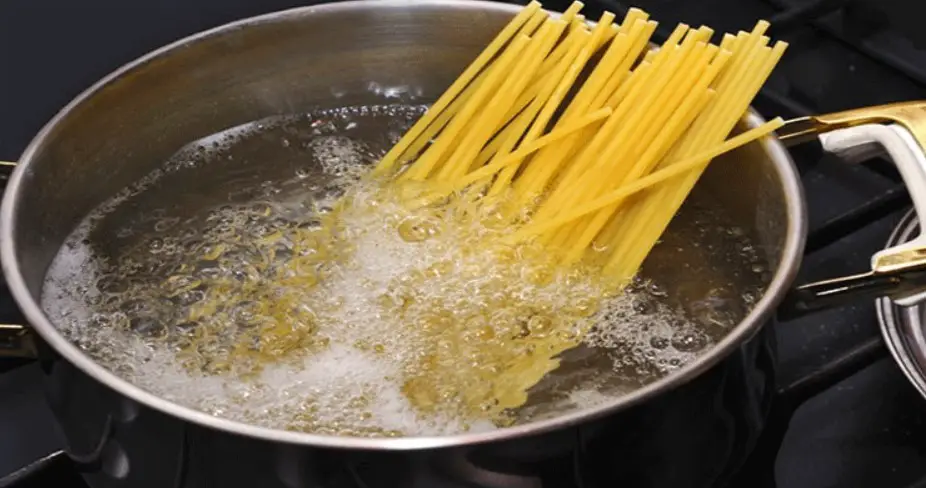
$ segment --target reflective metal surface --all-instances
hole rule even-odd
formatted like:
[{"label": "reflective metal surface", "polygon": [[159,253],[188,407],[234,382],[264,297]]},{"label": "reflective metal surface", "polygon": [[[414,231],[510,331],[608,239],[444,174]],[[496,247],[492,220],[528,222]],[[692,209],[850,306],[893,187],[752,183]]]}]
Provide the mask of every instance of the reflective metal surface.
[{"label": "reflective metal surface", "polygon": [[[818,137],[824,150],[839,157],[848,163],[858,163],[883,154],[891,160],[901,176],[913,200],[915,210],[919,215],[926,216],[926,157],[923,150],[926,145],[926,105],[922,102],[911,102],[856,110],[832,115],[807,117],[790,121],[780,131],[779,138],[786,144],[804,140],[811,135]],[[918,236],[906,241],[893,243],[872,257],[871,271],[843,278],[830,279],[800,286],[785,298],[782,313],[806,312],[854,299],[887,296],[900,305],[909,306],[922,302],[926,297],[924,282],[926,275],[926,236]],[[873,123],[881,120],[898,121],[887,125]]]},{"label": "reflective metal surface", "polygon": [[[886,298],[877,300],[877,311],[882,333],[890,351],[908,379],[922,395],[926,397],[926,322],[922,305],[903,307]],[[887,242],[888,247],[906,243],[917,237],[921,230],[916,211],[911,210],[901,220]]]},{"label": "reflective metal surface", "polygon": [[[735,351],[761,327],[789,285],[798,267],[806,224],[801,189],[788,154],[775,139],[752,144],[715,162],[700,185],[733,212],[736,223],[753,232],[774,275],[766,292],[749,315],[712,350],[674,374],[601,406],[499,431],[434,438],[366,439],[322,436],[258,428],[218,418],[167,402],[131,385],[99,366],[57,333],[37,304],[45,270],[70,230],[97,204],[147,173],[188,142],[243,123],[274,115],[303,112],[319,107],[378,103],[396,88],[412,91],[424,101],[436,97],[515,11],[516,7],[476,1],[438,0],[417,3],[388,0],[377,2],[351,2],[292,10],[235,23],[175,43],[121,69],[82,94],[47,125],[25,151],[8,186],[0,216],[0,254],[9,286],[28,319],[46,342],[67,361],[51,374],[49,397],[53,404],[73,395],[78,384],[85,403],[71,404],[69,414],[58,413],[65,428],[78,429],[67,438],[85,439],[86,445],[73,451],[92,459],[95,454],[109,453],[114,476],[120,472],[124,446],[107,448],[98,442],[110,431],[124,432],[117,419],[141,410],[152,420],[140,424],[145,432],[158,432],[158,443],[181,443],[183,426],[176,418],[215,429],[270,441],[328,447],[370,449],[422,449],[499,441],[569,426],[628,408],[690,382]],[[757,126],[762,119],[751,114],[745,126]],[[739,185],[726,184],[733,177]]]},{"label": "reflective metal surface", "polygon": [[58,420],[67,443],[65,451],[76,460],[75,466],[92,488],[203,488],[316,488],[327,487],[374,488],[461,488],[594,487],[629,486],[643,488],[723,486],[740,469],[759,435],[773,399],[776,375],[774,328],[766,326],[717,365],[692,380],[654,398],[616,414],[531,436],[475,445],[409,451],[325,449],[307,445],[284,444],[200,426],[141,405],[100,384],[63,358],[45,364],[48,403]]},{"label": "reflective metal surface", "polygon": [[[870,153],[871,145],[881,146],[892,159],[903,177],[913,199],[915,208],[920,215],[926,215],[926,158],[923,154],[926,143],[926,102],[916,101],[856,109],[832,114],[808,117],[800,120],[814,126],[813,130],[822,134],[824,145],[827,149],[849,159],[861,160]],[[922,269],[926,263],[926,238],[918,238],[902,243],[898,243],[876,254],[872,259],[872,271],[881,275],[895,275],[909,270]],[[922,295],[900,298],[902,304],[909,305],[926,297]],[[891,122],[887,129],[873,124]]]}]

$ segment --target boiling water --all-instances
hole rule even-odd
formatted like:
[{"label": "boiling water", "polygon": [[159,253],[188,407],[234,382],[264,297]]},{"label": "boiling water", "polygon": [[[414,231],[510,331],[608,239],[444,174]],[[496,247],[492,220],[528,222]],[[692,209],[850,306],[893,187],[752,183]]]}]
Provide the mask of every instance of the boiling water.
[{"label": "boiling water", "polygon": [[[389,205],[358,186],[357,178],[391,146],[423,108],[408,105],[343,109],[252,123],[189,145],[159,170],[100,207],[75,230],[51,266],[43,291],[43,307],[63,333],[100,363],[135,384],[165,398],[222,417],[270,427],[342,435],[436,435],[498,427],[453,408],[424,409],[409,400],[408,378],[421,363],[421,331],[395,319],[382,299],[395,299],[396,278],[443,263],[485,271],[477,258],[461,257],[454,243],[466,236],[448,234],[411,245],[400,224],[382,216],[399,215],[400,209],[347,213],[339,226],[348,239],[335,246],[306,245],[306,238],[347,189],[363,201]],[[580,346],[562,355],[562,364],[532,389],[528,403],[512,414],[519,423],[601,403],[672,372],[701,354],[743,317],[769,275],[745,233],[731,224],[706,197],[690,199],[644,267],[643,275],[622,296],[608,301],[591,320],[596,324]],[[574,305],[601,294],[592,282],[572,279],[539,286],[520,283],[504,293],[547,304],[557,320],[581,322]],[[479,320],[481,304],[471,299],[475,279],[455,272],[431,279],[432,292],[454,306],[449,319]],[[483,289],[526,270],[506,266],[495,281],[482,277]],[[350,253],[350,265],[331,265],[343,253]],[[490,315],[485,323],[497,329],[504,320]],[[415,303],[431,303],[420,286]],[[313,266],[292,272],[296,262]]]}]

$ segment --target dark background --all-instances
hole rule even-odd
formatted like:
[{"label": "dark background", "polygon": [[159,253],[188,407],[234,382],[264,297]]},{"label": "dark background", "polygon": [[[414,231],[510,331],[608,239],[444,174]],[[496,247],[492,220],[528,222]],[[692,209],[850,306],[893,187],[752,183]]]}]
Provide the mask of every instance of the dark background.
[{"label": "dark background", "polygon": [[156,48],[191,34],[235,20],[265,13],[319,2],[308,0],[110,0],[73,1],[69,0],[0,0],[0,160],[15,160],[35,133],[63,106],[83,90],[116,68]]},{"label": "dark background", "polygon": [[[249,16],[321,2],[310,0],[0,0],[0,160],[15,159],[31,138],[58,109],[95,81],[121,65],[153,49],[196,32]],[[671,19],[664,12],[680,13],[688,22],[712,21],[712,26],[725,16],[734,17],[743,10],[753,22],[756,4],[765,4],[759,15],[770,17],[792,5],[827,2],[804,0],[652,0],[625,2],[586,0],[588,6],[617,3],[642,5],[667,22]],[[850,29],[859,33],[887,25],[917,46],[926,47],[926,29],[922,29],[922,20],[926,14],[926,3],[921,0],[829,0],[829,3],[847,4],[855,19],[862,19],[864,26]],[[542,3],[552,6],[565,2],[548,0]],[[888,92],[880,98],[892,98]]]}]

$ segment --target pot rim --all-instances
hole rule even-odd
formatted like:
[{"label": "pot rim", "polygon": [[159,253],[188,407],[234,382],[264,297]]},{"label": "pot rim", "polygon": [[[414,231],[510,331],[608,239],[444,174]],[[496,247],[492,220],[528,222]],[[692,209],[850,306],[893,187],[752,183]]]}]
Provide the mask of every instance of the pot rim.
[{"label": "pot rim", "polygon": [[[85,90],[56,114],[29,143],[10,178],[0,208],[0,260],[5,278],[14,298],[30,324],[53,349],[86,374],[110,388],[152,409],[205,427],[273,442],[321,447],[369,450],[415,450],[469,445],[506,440],[559,429],[623,410],[693,379],[728,356],[743,342],[750,338],[765,324],[793,281],[800,265],[806,234],[806,212],[804,195],[798,174],[790,155],[775,137],[767,137],[761,143],[775,166],[783,188],[788,222],[780,263],[766,291],[747,316],[722,340],[707,353],[671,374],[645,386],[600,405],[521,425],[485,432],[438,436],[383,438],[346,437],[295,432],[256,426],[215,416],[165,400],[130,383],[98,364],[58,332],[29,292],[21,271],[13,232],[25,175],[31,170],[31,161],[54,127],[77,107],[86,102],[105,87],[134,70],[187,45],[250,26],[286,21],[318,12],[327,12],[416,7],[433,7],[516,13],[521,6],[485,0],[381,0],[377,2],[350,1],[295,8],[243,19],[194,34],[153,51],[119,68]],[[759,126],[764,120],[751,110],[744,119],[750,127]]]}]

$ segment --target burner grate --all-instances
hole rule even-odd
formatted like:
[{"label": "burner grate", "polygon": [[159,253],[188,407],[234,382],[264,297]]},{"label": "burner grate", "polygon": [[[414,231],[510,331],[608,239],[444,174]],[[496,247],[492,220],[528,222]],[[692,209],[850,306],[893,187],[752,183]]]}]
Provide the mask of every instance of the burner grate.
[{"label": "burner grate", "polygon": [[[865,2],[845,0],[813,0],[807,3],[799,4],[793,0],[762,0],[779,9],[784,9],[780,16],[790,16],[783,30],[788,30],[809,25],[841,42],[872,60],[894,69],[919,85],[926,85],[926,69],[897,52],[897,46],[886,46],[871,37],[884,31],[885,24],[898,25],[898,20],[903,14],[911,15],[907,8],[886,11],[874,9]],[[881,22],[882,26],[873,23],[864,17],[875,17],[879,13],[892,17],[890,22]],[[882,8],[890,9],[895,6],[886,5]],[[775,32],[784,32],[779,26]]]},{"label": "burner grate", "polygon": [[0,479],[0,488],[45,488],[49,487],[64,488],[83,488],[87,486],[74,467],[70,458],[62,451],[56,451],[35,461],[15,472]]},{"label": "burner grate", "polygon": [[798,5],[785,8],[779,13],[769,18],[769,22],[772,24],[775,34],[780,34],[792,29],[804,26],[810,20],[820,17],[842,8],[850,1],[848,0],[811,0],[811,1]]},{"label": "burner grate", "polygon": [[878,196],[831,219],[809,232],[805,252],[809,254],[828,246],[869,224],[890,216],[910,206],[909,194],[905,186],[901,184],[891,188]]}]

